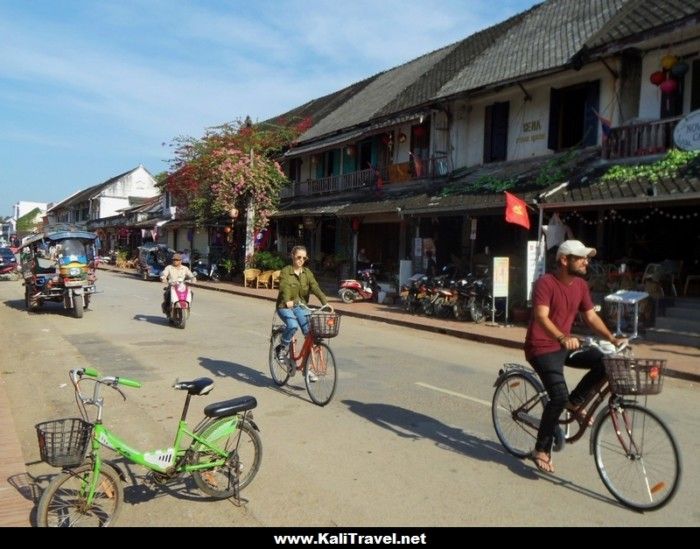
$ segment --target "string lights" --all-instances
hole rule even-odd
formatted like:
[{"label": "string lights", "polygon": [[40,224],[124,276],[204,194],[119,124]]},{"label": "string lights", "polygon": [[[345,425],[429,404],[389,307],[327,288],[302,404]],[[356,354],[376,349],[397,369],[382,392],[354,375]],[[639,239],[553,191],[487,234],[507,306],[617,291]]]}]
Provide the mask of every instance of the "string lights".
[{"label": "string lights", "polygon": [[580,213],[576,211],[570,212],[564,215],[563,220],[566,222],[575,219],[587,225],[597,225],[609,221],[615,221],[632,225],[644,223],[650,219],[652,215],[675,220],[688,220],[698,217],[698,212],[683,214],[673,213],[654,207],[646,214],[640,217],[634,218],[630,218],[620,214],[617,210],[611,209],[602,216],[594,220],[587,219]]}]

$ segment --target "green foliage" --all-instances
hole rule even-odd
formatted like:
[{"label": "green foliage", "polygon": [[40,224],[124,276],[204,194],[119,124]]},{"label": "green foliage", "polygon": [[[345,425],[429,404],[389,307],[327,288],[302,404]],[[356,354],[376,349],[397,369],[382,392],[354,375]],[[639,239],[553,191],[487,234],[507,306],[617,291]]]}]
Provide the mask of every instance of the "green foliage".
[{"label": "green foliage", "polygon": [[543,164],[534,182],[535,186],[539,188],[546,188],[558,183],[561,183],[569,178],[573,170],[574,162],[579,153],[577,149],[572,149],[564,154],[553,158]]},{"label": "green foliage", "polygon": [[179,136],[173,140],[175,158],[170,161],[171,168],[165,178],[159,181],[159,187],[171,193],[176,205],[195,218],[197,224],[201,226],[214,217],[222,215],[234,208],[243,211],[252,203],[255,209],[254,229],[258,230],[266,226],[270,215],[277,207],[280,189],[290,183],[274,158],[309,126],[310,121],[306,120],[299,123],[255,124],[247,119],[207,129],[203,138],[198,139],[186,136]]},{"label": "green foliage", "polygon": [[286,265],[286,261],[281,255],[276,252],[266,251],[259,252],[256,252],[252,257],[250,263],[252,267],[264,270],[280,270]]},{"label": "green foliage", "polygon": [[700,157],[700,151],[681,151],[677,149],[672,149],[666,154],[664,158],[653,163],[644,165],[619,165],[611,167],[600,179],[605,182],[626,183],[638,179],[645,179],[651,182],[656,182],[665,178],[674,178],[678,176],[681,171],[694,161]]},{"label": "green foliage", "polygon": [[36,219],[38,215],[41,211],[40,208],[36,207],[24,215],[18,218],[17,223],[16,230],[20,233],[30,233],[34,231],[37,227],[37,223]]},{"label": "green foliage", "polygon": [[517,184],[517,179],[512,178],[508,179],[503,179],[495,177],[491,175],[480,176],[477,180],[448,185],[441,190],[441,196],[445,196],[463,194],[492,193],[499,193],[513,188]]}]

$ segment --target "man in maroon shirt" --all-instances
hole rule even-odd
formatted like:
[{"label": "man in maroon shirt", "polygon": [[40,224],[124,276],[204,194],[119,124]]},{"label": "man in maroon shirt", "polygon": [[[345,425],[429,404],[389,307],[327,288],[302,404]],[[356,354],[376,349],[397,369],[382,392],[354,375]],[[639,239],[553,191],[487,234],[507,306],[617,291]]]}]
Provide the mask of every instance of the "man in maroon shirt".
[{"label": "man in maroon shirt", "polygon": [[[557,421],[565,407],[577,416],[585,413],[580,408],[592,388],[605,376],[605,372],[600,351],[593,349],[577,353],[572,357],[570,353],[580,347],[579,339],[571,336],[571,328],[576,316],[579,312],[590,328],[604,339],[618,345],[624,341],[613,336],[603,321],[594,310],[585,276],[589,259],[596,254],[596,250],[576,240],[567,240],[559,246],[556,257],[557,268],[555,273],[542,276],[535,283],[533,293],[533,315],[528,328],[524,347],[526,358],[541,378],[549,397],[549,401],[543,411],[535,447],[530,457],[541,471],[552,473],[551,451]],[[563,370],[564,364],[578,368],[590,369],[569,396]]]}]

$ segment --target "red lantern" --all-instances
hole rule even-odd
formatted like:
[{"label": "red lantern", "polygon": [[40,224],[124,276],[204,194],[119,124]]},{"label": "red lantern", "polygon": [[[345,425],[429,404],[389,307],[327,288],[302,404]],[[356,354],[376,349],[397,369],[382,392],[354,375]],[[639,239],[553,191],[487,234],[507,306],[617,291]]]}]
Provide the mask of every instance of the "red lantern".
[{"label": "red lantern", "polygon": [[662,92],[666,94],[671,94],[675,93],[678,89],[678,82],[673,79],[668,79],[663,82],[659,86]]},{"label": "red lantern", "polygon": [[353,218],[352,221],[352,230],[356,232],[359,230],[361,221],[360,220],[359,218]]},{"label": "red lantern", "polygon": [[232,229],[230,226],[225,226],[223,230],[224,232],[224,233],[228,234],[231,233]]},{"label": "red lantern", "polygon": [[658,86],[663,82],[666,80],[666,76],[664,72],[662,71],[657,71],[653,73],[652,73],[650,77],[650,79],[651,83],[657,86]]}]

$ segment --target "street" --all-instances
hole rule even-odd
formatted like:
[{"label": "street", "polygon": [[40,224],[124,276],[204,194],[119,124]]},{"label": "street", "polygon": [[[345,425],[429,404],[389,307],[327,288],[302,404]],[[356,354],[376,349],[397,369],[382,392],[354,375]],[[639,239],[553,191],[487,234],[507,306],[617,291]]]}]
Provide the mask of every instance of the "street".
[{"label": "street", "polygon": [[[311,404],[300,375],[292,378],[290,387],[276,388],[267,367],[269,329],[273,311],[272,302],[194,288],[193,312],[184,331],[169,326],[160,310],[163,285],[124,274],[99,271],[98,291],[83,319],[72,318],[60,305],[51,303],[35,314],[26,313],[21,282],[0,282],[0,346],[3,350],[1,377],[7,391],[30,479],[42,489],[57,471],[39,460],[34,424],[44,420],[78,415],[67,373],[71,367],[93,366],[105,375],[121,375],[143,382],[142,389],[124,388],[126,403],[115,391],[106,391],[105,422],[134,447],[143,450],[170,446],[186,394],[171,388],[173,381],[208,376],[217,384],[209,396],[193,398],[188,419],[196,425],[204,405],[250,393],[259,400],[254,414],[263,442],[262,468],[252,484],[242,493],[249,503],[239,509],[229,501],[207,501],[188,477],[157,490],[144,484],[145,470],[119,462],[131,475],[125,487],[125,503],[117,524],[128,526],[699,526],[700,425],[697,384],[667,377],[662,394],[649,398],[649,405],[663,417],[674,432],[682,451],[683,476],[678,494],[666,508],[642,515],[618,505],[600,481],[588,445],[588,437],[553,456],[556,474],[544,477],[531,464],[504,453],[491,424],[490,403],[497,371],[504,362],[525,362],[521,351],[461,340],[443,335],[344,316],[339,336],[331,341],[340,372],[334,400],[324,409]],[[571,388],[581,374],[568,368],[567,377]]]}]

